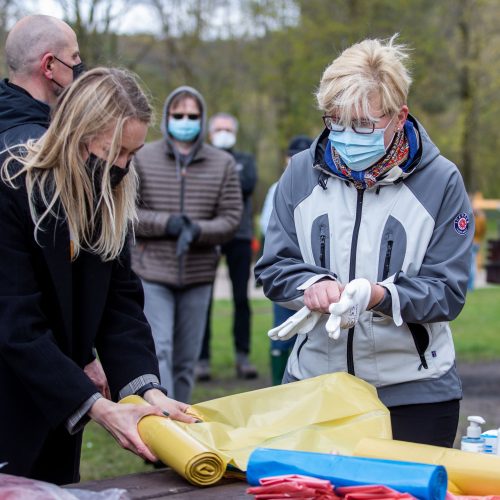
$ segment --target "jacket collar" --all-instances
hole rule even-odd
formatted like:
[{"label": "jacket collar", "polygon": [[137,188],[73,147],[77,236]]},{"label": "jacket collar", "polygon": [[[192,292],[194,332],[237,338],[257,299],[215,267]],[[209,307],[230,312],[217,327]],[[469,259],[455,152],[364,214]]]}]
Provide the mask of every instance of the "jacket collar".
[{"label": "jacket collar", "polygon": [[0,82],[0,133],[4,132],[9,129],[20,125],[31,124],[37,124],[47,128],[50,122],[50,107],[45,103],[34,98],[22,88],[9,82],[7,78]]}]

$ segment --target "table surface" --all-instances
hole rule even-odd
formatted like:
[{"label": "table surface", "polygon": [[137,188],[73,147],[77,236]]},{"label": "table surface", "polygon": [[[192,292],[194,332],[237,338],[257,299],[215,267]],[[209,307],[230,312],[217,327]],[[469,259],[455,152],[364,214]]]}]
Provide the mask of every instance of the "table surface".
[{"label": "table surface", "polygon": [[111,488],[126,489],[131,499],[139,499],[143,500],[150,499],[186,500],[188,499],[219,500],[249,499],[253,498],[245,493],[249,485],[242,480],[232,479],[223,479],[215,485],[207,487],[198,487],[191,484],[170,468],[150,472],[134,474],[112,478],[67,485],[67,487],[95,491],[100,491]]}]

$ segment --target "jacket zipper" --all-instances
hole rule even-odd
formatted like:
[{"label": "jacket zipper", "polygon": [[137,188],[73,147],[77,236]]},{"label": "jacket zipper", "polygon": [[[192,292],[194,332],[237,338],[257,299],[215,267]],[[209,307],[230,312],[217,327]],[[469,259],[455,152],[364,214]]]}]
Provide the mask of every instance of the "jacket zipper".
[{"label": "jacket zipper", "polygon": [[326,254],[325,250],[326,244],[326,235],[324,232],[324,227],[323,224],[320,228],[320,267],[325,268],[326,268]]},{"label": "jacket zipper", "polygon": [[393,242],[394,241],[390,240],[387,242],[387,246],[385,258],[383,270],[382,281],[384,281],[388,276],[389,275],[390,263],[392,252]]},{"label": "jacket zipper", "polygon": [[307,333],[305,337],[305,338],[299,346],[297,350],[297,356],[296,354],[297,359],[297,363],[298,362],[300,354],[301,351],[305,344],[308,340],[309,338]]},{"label": "jacket zipper", "polygon": [[[180,202],[180,213],[184,215],[185,193],[185,184],[186,170],[186,166],[182,166],[181,171]],[[183,286],[184,268],[185,255],[181,255],[178,259],[179,264],[178,265],[179,272],[178,277],[178,282],[179,286]]]},{"label": "jacket zipper", "polygon": [[[349,273],[349,282],[355,279],[356,267],[356,259],[357,247],[363,204],[364,190],[357,190],[356,215],[354,228],[352,237]],[[354,327],[349,329],[347,343],[347,364],[348,374],[355,375],[353,348]]]}]

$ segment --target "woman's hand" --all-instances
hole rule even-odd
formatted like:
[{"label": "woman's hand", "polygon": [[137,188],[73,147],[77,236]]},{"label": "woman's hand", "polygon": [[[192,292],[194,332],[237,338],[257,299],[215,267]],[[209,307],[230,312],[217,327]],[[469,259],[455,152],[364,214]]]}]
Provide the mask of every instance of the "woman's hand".
[{"label": "woman's hand", "polygon": [[160,408],[165,412],[169,414],[167,415],[174,420],[176,420],[187,423],[194,423],[199,422],[200,419],[193,417],[188,413],[191,409],[190,405],[183,403],[167,397],[165,394],[157,389],[150,389],[144,393],[143,397],[147,402]]},{"label": "woman's hand", "polygon": [[305,290],[304,295],[304,305],[308,307],[309,310],[329,314],[329,305],[339,301],[343,288],[343,286],[337,281],[327,279],[316,283],[315,283]]},{"label": "woman's hand", "polygon": [[153,415],[164,416],[161,408],[156,406],[143,406],[132,404],[119,404],[100,397],[93,405],[88,413],[90,417],[105,428],[116,440],[122,448],[129,450],[143,458],[152,462],[157,461],[157,457],[153,454],[141,439],[138,430],[138,424],[142,417],[149,415]]},{"label": "woman's hand", "polygon": [[105,399],[111,399],[110,391],[106,375],[100,362],[96,357],[96,359],[84,367],[84,372],[91,380]]}]

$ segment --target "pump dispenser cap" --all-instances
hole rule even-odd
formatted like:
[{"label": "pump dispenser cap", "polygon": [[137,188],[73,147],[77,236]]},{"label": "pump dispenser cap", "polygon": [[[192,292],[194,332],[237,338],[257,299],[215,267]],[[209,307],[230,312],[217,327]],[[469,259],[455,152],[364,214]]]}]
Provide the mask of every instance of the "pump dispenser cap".
[{"label": "pump dispenser cap", "polygon": [[474,438],[479,438],[481,435],[481,424],[485,424],[485,420],[482,417],[478,416],[470,416],[466,419],[470,422],[470,424],[467,428],[467,437]]}]

